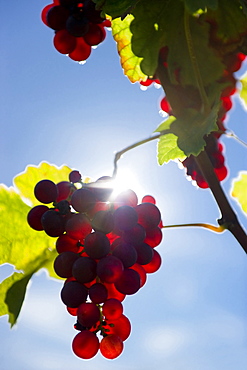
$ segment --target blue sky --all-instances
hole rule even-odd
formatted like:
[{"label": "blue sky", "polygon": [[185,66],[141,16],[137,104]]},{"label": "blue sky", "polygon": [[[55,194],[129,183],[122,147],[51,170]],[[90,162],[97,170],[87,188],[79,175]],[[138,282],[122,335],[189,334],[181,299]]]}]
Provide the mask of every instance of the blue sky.
[{"label": "blue sky", "polygon": [[[114,361],[105,360],[100,354],[90,361],[79,360],[71,352],[71,342],[75,333],[73,327],[74,319],[66,311],[59,298],[61,283],[47,278],[45,271],[36,274],[31,284],[17,326],[11,330],[5,317],[0,318],[1,345],[0,354],[1,368],[5,370],[64,370],[68,368],[81,369],[147,370],[151,368],[171,370],[230,370],[234,369],[243,370],[247,368],[247,300],[246,296],[247,268],[246,255],[230,233],[217,234],[198,228],[169,229],[163,232],[163,242],[158,248],[163,260],[162,269],[148,277],[148,282],[136,295],[128,297],[124,302],[124,312],[132,322],[132,334],[126,342],[123,354]],[[53,32],[41,23],[40,17],[41,9],[49,3],[43,0],[29,1],[0,2],[0,11],[3,15],[0,26],[0,97],[1,101],[0,112],[0,182],[10,186],[14,176],[22,172],[28,164],[38,165],[42,160],[58,165],[66,164],[95,179],[112,173],[114,153],[139,140],[148,137],[162,121],[158,105],[163,93],[153,87],[143,92],[137,84],[131,84],[123,75],[115,45],[109,31],[106,41],[93,51],[86,64],[81,65],[58,53],[52,45]],[[156,143],[152,142],[125,154],[119,162],[119,177],[141,197],[147,193],[155,196],[165,224],[204,222],[215,224],[220,213],[209,190],[200,190],[187,181],[182,170],[174,163],[159,167],[156,160]],[[246,169],[247,157],[245,148],[232,138],[223,137],[230,176],[223,182],[224,190],[229,193],[233,181],[240,170]],[[247,142],[246,113],[235,98],[234,108],[227,120],[227,126]],[[237,203],[230,200],[246,229],[247,222]],[[2,266],[0,270],[1,280],[13,271],[10,266]]]}]

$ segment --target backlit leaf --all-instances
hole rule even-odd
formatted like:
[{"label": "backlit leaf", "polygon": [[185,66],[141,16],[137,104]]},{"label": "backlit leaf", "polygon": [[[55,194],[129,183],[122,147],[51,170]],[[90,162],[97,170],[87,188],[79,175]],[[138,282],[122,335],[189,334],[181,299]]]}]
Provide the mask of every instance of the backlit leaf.
[{"label": "backlit leaf", "polygon": [[0,315],[8,314],[11,327],[15,324],[19,314],[25,296],[26,288],[30,279],[35,272],[42,268],[46,269],[51,277],[58,278],[53,269],[53,262],[57,254],[55,247],[55,238],[51,238],[42,231],[36,231],[30,228],[27,222],[27,215],[31,207],[24,202],[23,199],[33,205],[39,203],[34,199],[33,190],[37,182],[45,178],[58,182],[68,179],[68,175],[71,171],[70,167],[64,166],[60,168],[43,162],[38,166],[28,166],[25,172],[17,176],[14,180],[17,189],[13,187],[8,188],[4,185],[0,185],[0,265],[8,263],[14,266],[16,272],[2,282],[0,289]]},{"label": "backlit leaf", "polygon": [[241,85],[241,89],[239,93],[240,99],[245,109],[247,109],[247,74],[245,74],[240,80]]},{"label": "backlit leaf", "polygon": [[133,83],[142,80],[146,79],[146,75],[141,71],[140,67],[140,63],[142,59],[138,57],[132,52],[131,45],[132,34],[130,31],[129,26],[133,19],[133,15],[128,15],[123,21],[119,18],[112,21],[112,33],[114,38],[117,43],[117,47],[119,55],[120,55],[121,65],[124,71],[124,73],[129,79]]},{"label": "backlit leaf", "polygon": [[232,193],[231,191],[231,193],[233,197],[235,197],[244,212],[247,213],[247,173],[246,171],[242,171],[241,173],[240,171],[238,178],[233,181]]}]

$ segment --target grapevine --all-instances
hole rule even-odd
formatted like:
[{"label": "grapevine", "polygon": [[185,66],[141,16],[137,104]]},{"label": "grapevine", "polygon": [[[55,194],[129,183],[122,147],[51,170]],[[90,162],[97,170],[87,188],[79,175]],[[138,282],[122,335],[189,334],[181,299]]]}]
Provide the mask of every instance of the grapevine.
[{"label": "grapevine", "polygon": [[[19,259],[14,236],[9,237],[9,227],[13,236],[17,226],[11,224],[6,227],[2,216],[4,248],[0,256],[1,264],[11,263],[16,269],[12,277],[5,279],[2,284],[2,302],[0,306],[1,315],[8,315],[11,326],[16,323],[25,295],[28,283],[32,276],[43,267],[48,269],[50,275],[63,281],[59,298],[74,321],[75,336],[71,341],[72,352],[79,358],[85,360],[92,359],[99,353],[106,359],[117,359],[123,352],[126,341],[135,327],[125,312],[124,302],[143,289],[149,275],[157,272],[162,264],[161,254],[157,250],[167,229],[195,227],[212,231],[218,234],[230,232],[244,252],[247,253],[247,235],[240,219],[222,185],[231,173],[227,161],[227,146],[222,139],[228,136],[235,139],[246,148],[246,138],[239,138],[227,128],[229,115],[233,112],[234,102],[239,96],[247,104],[246,79],[238,74],[246,64],[247,48],[247,6],[245,0],[152,0],[116,0],[54,0],[40,11],[40,19],[52,35],[52,46],[66,62],[75,65],[93,62],[93,58],[111,32],[117,48],[121,66],[126,77],[143,90],[158,86],[162,94],[157,105],[163,120],[155,130],[152,125],[150,136],[133,142],[114,153],[112,175],[101,176],[95,181],[81,175],[80,171],[65,166],[60,169],[43,161],[37,168],[31,167],[18,177],[14,189],[0,188],[4,204],[0,211],[4,213],[13,199],[14,208],[14,220],[19,220],[27,242]],[[163,224],[163,210],[156,205],[156,197],[148,194],[140,198],[132,188],[118,193],[115,186],[121,158],[129,152],[153,141],[157,142],[157,161],[160,166],[174,160],[187,179],[201,192],[210,191],[219,211],[215,225],[203,222]],[[246,173],[242,172],[233,186],[232,194],[239,202],[243,211],[247,213],[246,194]],[[38,249],[29,247],[38,244]],[[90,153],[83,152],[84,158]]]}]

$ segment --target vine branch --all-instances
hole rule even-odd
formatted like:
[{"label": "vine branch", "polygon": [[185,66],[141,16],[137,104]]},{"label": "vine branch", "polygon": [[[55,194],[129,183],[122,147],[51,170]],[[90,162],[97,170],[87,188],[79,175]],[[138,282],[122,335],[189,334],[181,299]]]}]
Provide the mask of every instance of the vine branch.
[{"label": "vine branch", "polygon": [[206,152],[202,151],[195,159],[203,175],[206,180],[217,203],[221,213],[221,217],[218,221],[219,225],[223,226],[231,232],[247,254],[247,236],[243,228],[239,222],[236,215],[231,206],[217,178],[210,160]]}]

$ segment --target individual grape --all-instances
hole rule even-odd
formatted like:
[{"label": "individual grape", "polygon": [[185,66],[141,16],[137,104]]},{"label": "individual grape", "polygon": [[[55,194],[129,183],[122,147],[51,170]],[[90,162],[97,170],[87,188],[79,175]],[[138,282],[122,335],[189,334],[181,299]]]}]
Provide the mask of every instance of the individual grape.
[{"label": "individual grape", "polygon": [[103,326],[107,329],[107,334],[114,334],[118,336],[124,341],[128,338],[131,332],[131,324],[129,320],[126,316],[122,314],[117,320],[107,320],[107,324]]},{"label": "individual grape", "polygon": [[149,203],[156,204],[156,201],[154,197],[150,195],[147,195],[143,197],[141,203]]},{"label": "individual grape", "polygon": [[161,220],[161,215],[159,210],[157,206],[151,203],[142,203],[138,205],[137,205],[135,209],[138,215],[138,223],[140,224],[146,229],[154,228],[158,226]]},{"label": "individual grape", "polygon": [[214,170],[219,181],[221,181],[225,179],[228,173],[228,171],[226,167],[224,166],[223,166],[219,168],[215,168]]},{"label": "individual grape", "polygon": [[135,263],[136,263],[138,255],[136,249],[130,244],[126,243],[122,241],[123,242],[119,242],[117,246],[113,249],[112,255],[120,259],[123,264],[124,267],[126,268],[131,266]]},{"label": "individual grape", "polygon": [[94,194],[90,190],[83,188],[76,190],[72,195],[71,200],[71,204],[76,211],[85,213],[86,212],[93,208],[96,202],[96,198]]},{"label": "individual grape", "polygon": [[63,6],[57,5],[59,6],[54,6],[48,10],[46,18],[48,26],[56,31],[61,30],[66,28],[66,22],[69,15],[69,10],[63,7]]},{"label": "individual grape", "polygon": [[70,198],[75,191],[76,191],[76,187],[68,181],[62,181],[58,183],[57,184],[58,195],[56,201],[57,202],[61,202],[59,201],[70,199]]},{"label": "individual grape", "polygon": [[152,229],[148,229],[146,232],[146,237],[144,241],[147,244],[153,248],[157,246],[161,243],[163,236],[161,229],[158,226]]},{"label": "individual grape", "polygon": [[89,289],[89,297],[93,303],[99,304],[104,302],[107,300],[108,296],[108,292],[106,286],[100,283],[94,283]]},{"label": "individual grape", "polygon": [[140,276],[140,287],[141,287],[146,283],[147,277],[146,270],[145,272],[144,266],[141,265],[137,263],[134,264],[134,265],[130,267],[132,269],[136,271]]},{"label": "individual grape", "polygon": [[106,19],[100,24],[102,27],[111,28],[111,21],[109,19]]},{"label": "individual grape", "polygon": [[54,7],[54,4],[48,4],[48,5],[44,7],[41,13],[41,17],[42,21],[45,25],[49,27],[47,21],[47,14],[49,10],[53,7]]},{"label": "individual grape", "polygon": [[166,97],[163,97],[160,103],[160,106],[161,110],[165,112],[170,115],[172,114],[172,109]]},{"label": "individual grape", "polygon": [[123,342],[121,338],[114,334],[110,334],[112,335],[108,335],[101,340],[100,345],[100,351],[103,356],[108,359],[114,359],[116,358],[122,353],[123,349]]},{"label": "individual grape", "polygon": [[110,244],[109,240],[106,236],[105,234],[100,231],[95,231],[87,236],[85,239],[84,244],[84,249],[88,256],[94,259],[99,259],[105,257],[110,251]]},{"label": "individual grape", "polygon": [[69,177],[69,181],[73,183],[76,183],[81,181],[81,175],[79,171],[75,170],[74,170],[70,172]]},{"label": "individual grape", "polygon": [[89,25],[88,32],[83,36],[86,43],[91,46],[97,45],[104,41],[104,40],[106,37],[106,33],[105,29],[97,24],[90,23]]},{"label": "individual grape", "polygon": [[61,237],[60,235],[56,241],[56,249],[59,254],[64,252],[69,251],[77,253],[79,252],[80,248],[77,241],[66,234],[62,234]]},{"label": "individual grape", "polygon": [[97,264],[95,260],[89,257],[79,257],[74,263],[72,269],[72,273],[74,277],[78,282],[82,283],[86,283],[92,281],[96,276],[96,270]]},{"label": "individual grape", "polygon": [[52,237],[58,237],[63,234],[65,230],[64,221],[63,217],[60,214],[60,213],[52,209],[50,209],[43,214],[41,218],[41,222],[44,230],[46,234]]},{"label": "individual grape", "polygon": [[123,313],[123,307],[122,303],[118,300],[113,298],[109,298],[111,299],[106,300],[103,305],[102,308],[102,312],[106,319],[115,320],[119,318]]},{"label": "individual grape", "polygon": [[133,207],[126,205],[118,208],[117,208],[113,214],[114,222],[115,227],[120,230],[123,231],[129,230],[133,228],[133,227],[137,225],[138,217],[136,210]]},{"label": "individual grape", "polygon": [[87,235],[91,233],[92,229],[90,221],[85,214],[72,214],[70,218],[67,221],[65,225],[65,230],[70,237],[73,238],[78,241],[79,240],[83,240]]},{"label": "individual grape", "polygon": [[78,308],[77,307],[75,308],[68,307],[66,306],[67,311],[70,315],[75,316],[77,316],[77,310]]},{"label": "individual grape", "polygon": [[37,231],[39,231],[43,230],[43,227],[41,221],[42,216],[45,212],[49,210],[49,209],[47,206],[43,205],[39,205],[34,207],[29,211],[29,212],[27,216],[27,221],[30,227]]},{"label": "individual grape", "polygon": [[62,278],[67,278],[72,276],[72,267],[75,261],[79,258],[80,258],[80,255],[76,253],[69,251],[67,251],[60,254],[55,258],[53,268],[54,266],[54,270],[57,275]]},{"label": "individual grape", "polygon": [[90,56],[91,52],[91,46],[86,43],[82,37],[78,37],[77,40],[75,49],[70,53],[69,52],[69,56],[72,60],[77,61],[79,62],[84,61]]},{"label": "individual grape", "polygon": [[76,356],[77,356],[83,359],[90,359],[94,357],[97,353],[99,349],[99,340],[97,336],[94,333],[87,330],[84,330],[77,334],[74,338],[72,344],[72,349]]},{"label": "individual grape", "polygon": [[78,308],[77,312],[77,316],[79,323],[87,328],[89,328],[91,327],[99,321],[100,317],[100,311],[98,307],[95,303],[91,302],[84,302],[86,303],[82,303]]},{"label": "individual grape", "polygon": [[85,35],[88,32],[89,28],[89,23],[88,19],[84,16],[78,16],[70,15],[67,20],[66,23],[66,28],[67,30],[72,36],[77,37],[81,37]]},{"label": "individual grape", "polygon": [[134,245],[135,248],[137,252],[137,261],[135,261],[141,265],[145,265],[152,261],[153,255],[153,248],[144,242],[139,244]]},{"label": "individual grape", "polygon": [[112,213],[110,211],[106,211],[103,210],[96,212],[92,220],[92,228],[97,231],[100,231],[106,234],[110,233],[113,230],[114,226],[114,221]]},{"label": "individual grape", "polygon": [[75,49],[76,45],[76,38],[69,33],[66,29],[62,29],[62,30],[57,31],[54,36],[53,41],[54,46],[57,51],[62,54],[68,54],[72,52]]},{"label": "individual grape", "polygon": [[114,283],[117,290],[123,294],[130,295],[135,294],[140,288],[140,276],[137,271],[136,271],[132,269],[125,269],[117,281]]},{"label": "individual grape", "polygon": [[146,231],[142,225],[138,224],[137,225],[132,228],[132,229],[124,231],[123,236],[122,236],[124,241],[131,244],[135,244],[143,242],[146,236]]},{"label": "individual grape", "polygon": [[148,264],[144,265],[143,266],[144,270],[148,273],[153,273],[157,271],[160,268],[161,264],[161,257],[159,253],[154,249],[153,250],[154,254],[152,259]]},{"label": "individual grape", "polygon": [[79,307],[80,304],[86,301],[88,295],[88,291],[86,287],[78,282],[76,281],[69,281],[64,284],[64,285],[61,291],[61,299],[64,304],[69,307],[74,308]]},{"label": "individual grape", "polygon": [[129,189],[127,190],[122,192],[115,198],[114,203],[114,207],[116,208],[120,207],[124,205],[127,205],[132,207],[136,207],[138,203],[138,199],[136,194],[133,190]]},{"label": "individual grape", "polygon": [[98,277],[102,280],[102,282],[112,283],[119,279],[123,272],[124,268],[123,264],[122,264],[121,260],[114,256],[109,255],[99,260],[98,264],[97,265],[97,273]]},{"label": "individual grape", "polygon": [[37,183],[34,189],[34,194],[37,200],[45,204],[51,203],[55,201],[58,195],[58,191],[55,183],[49,180],[45,180],[42,180]]}]

